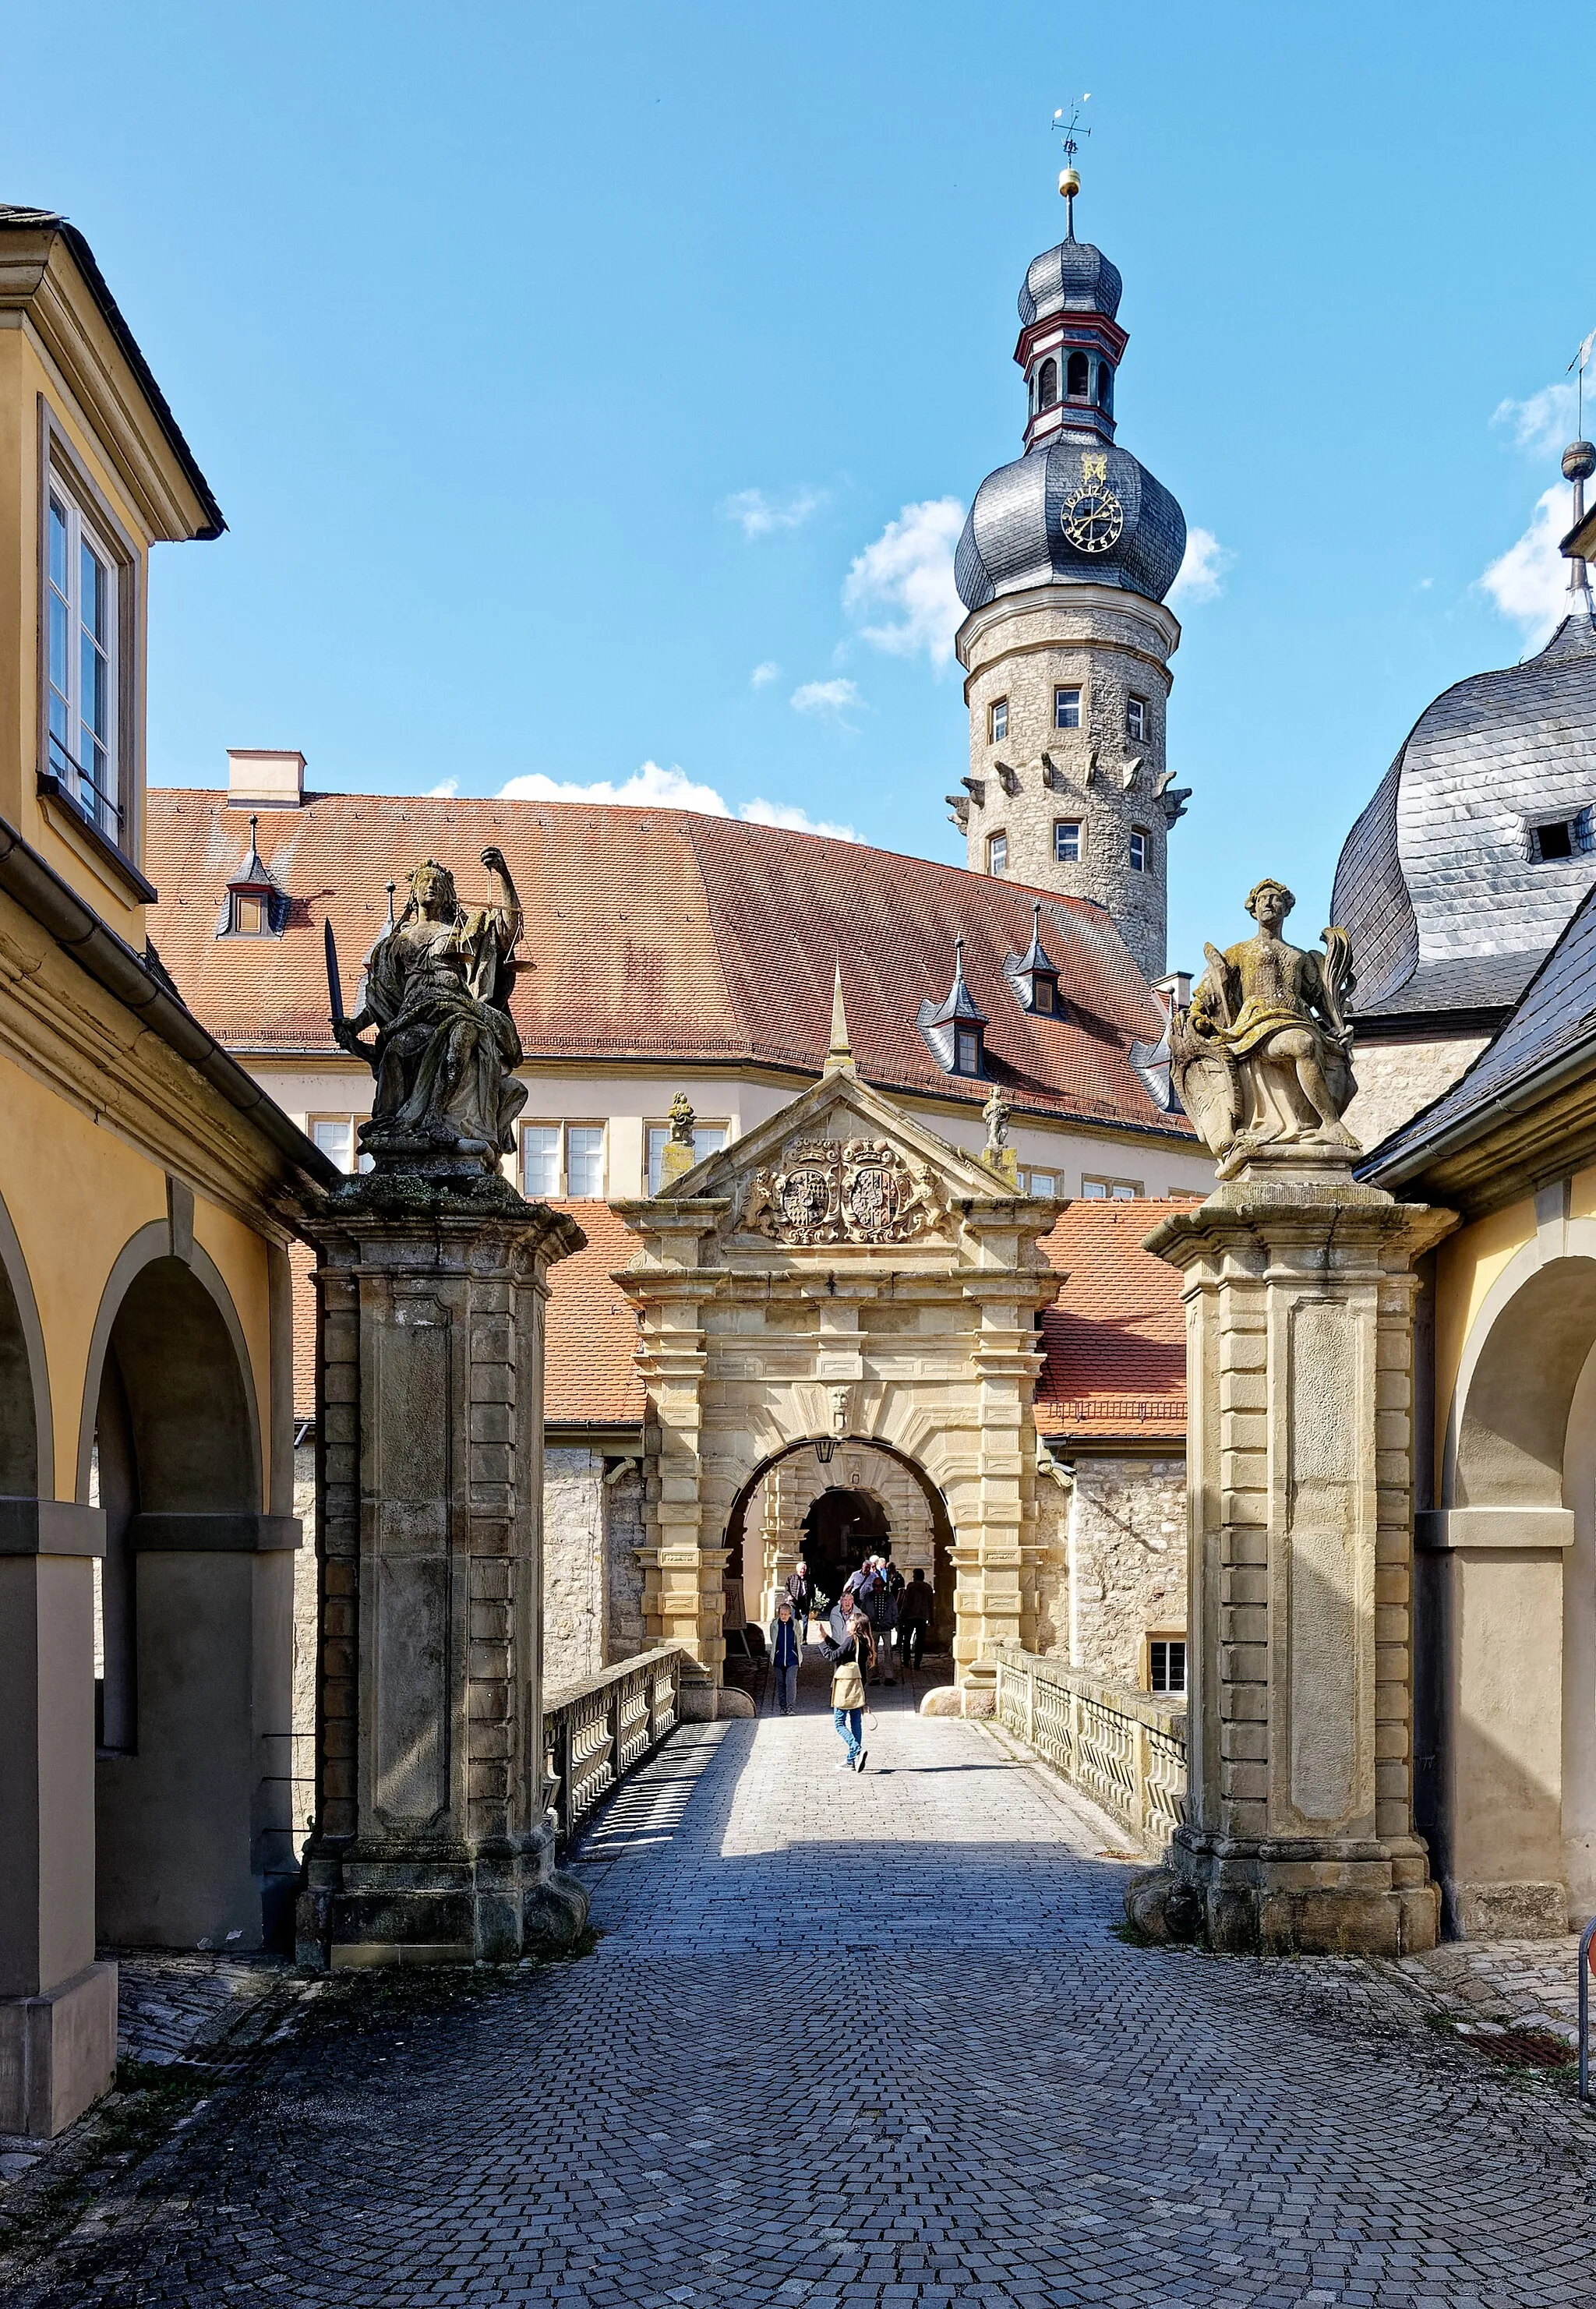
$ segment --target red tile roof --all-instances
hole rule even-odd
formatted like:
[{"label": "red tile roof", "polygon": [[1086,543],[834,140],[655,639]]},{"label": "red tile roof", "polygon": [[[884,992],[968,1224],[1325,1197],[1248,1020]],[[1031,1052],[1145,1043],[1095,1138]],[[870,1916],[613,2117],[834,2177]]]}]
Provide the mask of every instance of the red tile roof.
[{"label": "red tile roof", "polygon": [[[637,1327],[634,1310],[610,1278],[611,1271],[628,1263],[638,1244],[606,1202],[577,1199],[551,1206],[570,1212],[588,1237],[585,1249],[556,1263],[548,1272],[551,1294],[546,1315],[545,1415],[548,1424],[637,1425],[644,1419],[644,1394],[633,1358]],[[289,1251],[293,1277],[295,1416],[303,1420],[315,1416],[315,1296],[313,1283],[314,1256],[307,1245],[293,1243]]]},{"label": "red tile roof", "polygon": [[1044,1314],[1045,1365],[1036,1391],[1035,1417],[1041,1434],[1085,1439],[1127,1435],[1181,1441],[1186,1418],[1185,1327],[1178,1271],[1140,1248],[1143,1238],[1165,1217],[1190,1202],[1144,1199],[1133,1201],[1078,1200],[1068,1206],[1041,1246],[1051,1263],[1066,1276],[1057,1303]]},{"label": "red tile roof", "polygon": [[1022,1009],[1003,978],[1003,959],[1030,943],[1031,892],[1023,886],[839,841],[673,809],[436,797],[312,796],[301,809],[260,813],[259,852],[292,903],[280,938],[217,938],[225,885],[249,848],[248,815],[215,791],[154,790],[148,795],[147,869],[161,893],[149,917],[151,936],[189,1007],[227,1048],[254,1052],[331,1051],[322,923],[333,920],[346,1004],[353,1007],[361,962],[386,921],[384,886],[431,853],[453,869],[466,903],[487,892],[478,853],[490,841],[505,849],[527,918],[513,1007],[528,1058],[768,1063],[818,1075],[829,1041],[833,962],[841,957],[850,1033],[859,1070],[878,1085],[982,1103],[988,1085],[949,1079],[913,1024],[922,997],[941,1002],[953,978],[954,935],[965,934],[965,973],[987,1017],[990,1069],[1016,1107],[1190,1138],[1188,1123],[1157,1108],[1128,1060],[1130,1042],[1158,1041],[1162,1017],[1107,912],[1084,900],[1044,896],[1043,938],[1060,969],[1066,1018],[1035,1017]]}]

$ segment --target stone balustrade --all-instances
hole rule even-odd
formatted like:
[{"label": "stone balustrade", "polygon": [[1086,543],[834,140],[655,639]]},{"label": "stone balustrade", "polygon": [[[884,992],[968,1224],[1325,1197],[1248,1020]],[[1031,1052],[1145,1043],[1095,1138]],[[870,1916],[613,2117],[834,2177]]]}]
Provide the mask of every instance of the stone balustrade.
[{"label": "stone balustrade", "polygon": [[1101,1681],[1051,1658],[1035,1656],[1011,1644],[996,1648],[996,1718],[1005,1731],[1034,1750],[1127,1828],[1155,1855],[1163,1851],[1186,1814],[1186,1711],[1151,1695]]},{"label": "stone balustrade", "polygon": [[557,1846],[563,1851],[588,1812],[665,1738],[679,1720],[682,1668],[690,1656],[682,1645],[661,1646],[614,1665],[584,1680],[548,1690],[544,1700],[544,1746],[557,1825]]}]

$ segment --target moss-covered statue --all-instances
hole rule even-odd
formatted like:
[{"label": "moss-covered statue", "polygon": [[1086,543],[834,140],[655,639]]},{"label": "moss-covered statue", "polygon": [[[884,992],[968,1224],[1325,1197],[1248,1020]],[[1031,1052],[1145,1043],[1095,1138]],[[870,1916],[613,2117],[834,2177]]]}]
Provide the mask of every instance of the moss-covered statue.
[{"label": "moss-covered statue", "polygon": [[1336,1150],[1342,1160],[1361,1149],[1341,1119],[1357,1089],[1350,1068],[1351,1036],[1343,1007],[1352,982],[1349,941],[1334,928],[1323,932],[1324,955],[1295,948],[1281,938],[1281,927],[1296,902],[1286,886],[1267,878],[1249,892],[1246,907],[1257,922],[1257,935],[1224,951],[1204,947],[1208,964],[1187,1009],[1175,1019],[1170,1039],[1173,1075],[1186,1110],[1220,1165],[1221,1177],[1230,1176],[1254,1153],[1271,1147]]},{"label": "moss-covered statue", "polygon": [[[525,1102],[528,1089],[513,1077],[523,1051],[508,1007],[515,947],[523,925],[520,904],[502,852],[491,846],[480,853],[490,878],[489,903],[477,911],[461,906],[451,872],[427,859],[409,877],[410,895],[397,921],[378,941],[368,958],[360,1010],[352,1018],[333,1015],[334,1035],[341,1046],[366,1059],[375,1076],[373,1116],[358,1131],[361,1146],[381,1169],[443,1168],[497,1172],[501,1154],[512,1151],[513,1121]],[[372,1043],[360,1041],[361,1028],[377,1029]]]}]

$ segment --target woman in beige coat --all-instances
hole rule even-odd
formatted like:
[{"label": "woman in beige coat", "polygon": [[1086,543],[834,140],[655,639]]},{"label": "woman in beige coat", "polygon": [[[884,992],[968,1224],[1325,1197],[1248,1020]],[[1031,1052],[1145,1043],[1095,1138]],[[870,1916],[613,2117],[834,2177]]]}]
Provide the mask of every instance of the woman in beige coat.
[{"label": "woman in beige coat", "polygon": [[842,1641],[823,1640],[823,1649],[833,1670],[832,1694],[834,1726],[844,1743],[845,1756],[837,1768],[863,1771],[867,1756],[861,1741],[865,1696],[864,1672],[876,1655],[869,1622],[862,1610],[855,1609],[849,1617]]}]

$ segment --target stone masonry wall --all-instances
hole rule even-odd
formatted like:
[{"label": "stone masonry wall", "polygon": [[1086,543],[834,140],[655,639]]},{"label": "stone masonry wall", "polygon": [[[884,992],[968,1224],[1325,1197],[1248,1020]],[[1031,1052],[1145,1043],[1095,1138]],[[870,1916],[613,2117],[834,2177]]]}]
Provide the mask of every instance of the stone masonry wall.
[{"label": "stone masonry wall", "polygon": [[1371,1149],[1457,1081],[1486,1045],[1488,1036],[1474,1035],[1375,1043],[1359,1042],[1354,1033],[1353,1068],[1359,1089],[1344,1117],[1348,1127],[1366,1149]]},{"label": "stone masonry wall", "polygon": [[1069,1664],[1114,1682],[1139,1688],[1143,1682],[1143,1644],[1148,1632],[1182,1633],[1186,1624],[1186,1500],[1185,1459],[1082,1456],[1075,1461],[1075,1485],[1069,1515]]},{"label": "stone masonry wall", "polygon": [[608,1610],[607,1663],[632,1657],[648,1647],[643,1613],[644,1571],[638,1551],[644,1543],[644,1483],[641,1470],[632,1466],[604,1489],[604,1540]]},{"label": "stone masonry wall", "polygon": [[605,1665],[605,1508],[602,1455],[584,1448],[549,1448],[544,1454],[543,1633],[545,1681],[550,1688],[583,1680]]},{"label": "stone masonry wall", "polygon": [[315,1538],[315,1451],[314,1440],[306,1440],[294,1452],[294,1515],[302,1522],[302,1544],[295,1555],[292,1709],[293,1836],[296,1856],[307,1833],[315,1803],[315,1734],[317,1602]]}]

